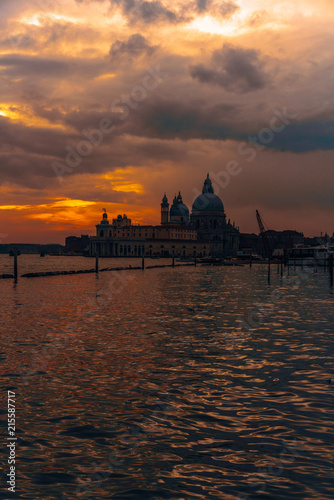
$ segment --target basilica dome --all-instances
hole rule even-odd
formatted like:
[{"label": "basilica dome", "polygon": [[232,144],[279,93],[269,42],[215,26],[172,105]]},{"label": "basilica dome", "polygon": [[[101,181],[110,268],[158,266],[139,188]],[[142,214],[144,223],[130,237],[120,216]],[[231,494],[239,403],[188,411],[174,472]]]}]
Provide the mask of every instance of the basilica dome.
[{"label": "basilica dome", "polygon": [[198,212],[205,211],[217,211],[224,212],[224,206],[221,200],[218,196],[214,194],[214,192],[211,179],[209,178],[209,174],[207,174],[207,177],[204,183],[202,194],[197,197],[194,202],[192,206],[192,211]]}]

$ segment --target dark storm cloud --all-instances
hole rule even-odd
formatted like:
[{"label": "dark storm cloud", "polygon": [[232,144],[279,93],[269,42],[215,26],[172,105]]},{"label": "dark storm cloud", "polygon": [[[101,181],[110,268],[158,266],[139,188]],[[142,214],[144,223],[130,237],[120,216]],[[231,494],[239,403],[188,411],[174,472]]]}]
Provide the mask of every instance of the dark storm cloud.
[{"label": "dark storm cloud", "polygon": [[11,54],[0,56],[0,67],[6,68],[1,72],[10,77],[17,78],[22,77],[32,79],[37,79],[41,77],[59,79],[74,76],[80,74],[89,77],[96,76],[103,71],[106,66],[105,62],[97,60],[73,59],[69,60],[63,59],[44,58],[36,56],[21,55],[15,54]]},{"label": "dark storm cloud", "polygon": [[152,99],[140,113],[134,113],[133,119],[124,125],[126,133],[148,137],[153,137],[167,139],[174,139],[178,138],[184,140],[199,138],[206,139],[218,139],[222,140],[237,136],[237,132],[233,130],[231,123],[229,119],[237,114],[238,110],[236,106],[225,104],[217,104],[214,106],[206,106],[203,104],[186,103],[181,99],[170,100],[157,97],[156,99]]},{"label": "dark storm cloud", "polygon": [[275,136],[271,146],[276,149],[299,153],[311,151],[321,150],[325,151],[334,149],[334,121],[325,122],[313,121],[303,123],[293,123],[288,126],[280,133]]},{"label": "dark storm cloud", "polygon": [[116,40],[111,46],[109,53],[112,59],[120,57],[124,55],[129,56],[133,56],[137,57],[144,54],[151,56],[155,51],[157,47],[149,44],[145,37],[138,33],[137,33],[130,36],[128,40],[124,41]]},{"label": "dark storm cloud", "polygon": [[191,77],[201,82],[220,86],[226,90],[231,92],[244,93],[257,90],[262,89],[267,85],[269,78],[264,69],[264,62],[261,60],[259,51],[251,49],[246,49],[225,44],[221,51],[214,51],[210,67],[202,64],[191,66],[190,71]]},{"label": "dark storm cloud", "polygon": [[15,55],[17,54],[9,55],[0,56],[0,66],[7,68],[7,74],[15,73],[20,74],[47,74],[51,76],[64,75],[68,71],[69,67],[67,63],[61,60],[54,60],[31,56]]},{"label": "dark storm cloud", "polygon": [[145,0],[111,0],[111,4],[121,8],[123,14],[131,23],[135,23],[141,21],[148,24],[153,23],[165,22],[170,23],[177,23],[184,22],[186,18],[182,15],[179,15],[174,11],[166,7],[158,0],[147,1]]},{"label": "dark storm cloud", "polygon": [[[186,23],[190,22],[195,18],[197,14],[203,14],[208,13],[217,17],[230,18],[240,7],[231,0],[222,2],[213,0],[198,0],[178,2],[177,8],[171,9],[158,0],[110,0],[112,6],[121,8],[122,13],[128,20],[132,24],[139,22],[147,24],[164,22],[168,24],[173,24]],[[168,5],[172,5],[171,1]]]},{"label": "dark storm cloud", "polygon": [[[73,84],[77,86],[86,84],[88,89],[92,89],[92,82],[100,76],[110,72],[110,63],[104,58],[73,58],[65,57],[61,58],[30,56],[13,54],[0,56],[0,81],[2,89],[2,98],[9,102],[14,102],[19,105],[31,107],[36,103],[49,108],[55,107],[68,109],[76,105],[81,100],[78,94],[68,94],[70,98],[62,98],[59,94],[59,89],[69,92]],[[96,102],[96,98],[87,100],[87,91],[86,96],[81,98],[86,100],[86,107]],[[94,93],[98,96],[98,89],[94,88]]]}]

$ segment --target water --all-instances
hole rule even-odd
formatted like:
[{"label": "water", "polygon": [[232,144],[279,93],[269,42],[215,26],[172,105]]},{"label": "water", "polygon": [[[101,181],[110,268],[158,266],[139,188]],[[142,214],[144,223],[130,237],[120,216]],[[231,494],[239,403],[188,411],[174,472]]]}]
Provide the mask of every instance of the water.
[{"label": "water", "polygon": [[[296,277],[283,280],[274,273],[271,287],[267,287],[265,266],[256,265],[249,267],[187,267],[103,273],[99,275],[73,275],[19,280],[17,285],[7,280],[0,283],[1,303],[4,314],[2,320],[1,375],[4,400],[8,388],[17,394],[17,495],[5,490],[8,449],[2,447],[3,471],[3,498],[42,499],[195,499],[333,499],[334,474],[332,465],[334,448],[333,375],[334,308],[327,275],[306,273],[297,282]],[[57,257],[59,269],[66,269],[69,260]],[[240,326],[242,320],[254,322],[248,331]],[[1,406],[2,417],[6,418],[6,408]],[[35,256],[20,256],[27,262]],[[254,312],[261,309],[262,318]]]}]

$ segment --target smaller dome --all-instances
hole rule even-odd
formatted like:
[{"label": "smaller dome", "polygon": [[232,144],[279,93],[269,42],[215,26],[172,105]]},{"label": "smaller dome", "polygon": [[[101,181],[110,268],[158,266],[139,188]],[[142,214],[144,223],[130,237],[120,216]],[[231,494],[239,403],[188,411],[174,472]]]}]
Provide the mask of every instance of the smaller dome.
[{"label": "smaller dome", "polygon": [[182,218],[187,220],[189,217],[189,210],[187,206],[183,203],[181,194],[179,191],[179,195],[174,197],[173,204],[171,207],[170,212],[170,216],[171,222],[174,218],[178,217],[182,217]]},{"label": "smaller dome", "polygon": [[172,206],[170,210],[170,214],[171,218],[176,216],[180,216],[185,217],[189,216],[189,211],[188,207],[184,204],[183,203],[179,203],[177,204]]}]

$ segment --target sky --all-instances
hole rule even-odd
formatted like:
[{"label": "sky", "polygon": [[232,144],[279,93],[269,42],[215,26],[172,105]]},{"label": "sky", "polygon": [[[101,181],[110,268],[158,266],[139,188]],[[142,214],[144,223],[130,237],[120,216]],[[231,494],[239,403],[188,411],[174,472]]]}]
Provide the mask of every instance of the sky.
[{"label": "sky", "polygon": [[125,213],[136,224],[159,224],[161,196],[166,192],[170,203],[179,189],[189,209],[200,192],[208,172],[213,181],[215,192],[223,201],[227,217],[243,232],[258,232],[255,210],[259,210],[269,229],[296,229],[308,236],[334,232],[334,61],[334,0],[222,0],[30,0],[0,0],[0,242],[63,243],[67,235],[94,234],[105,207],[110,219]]}]

